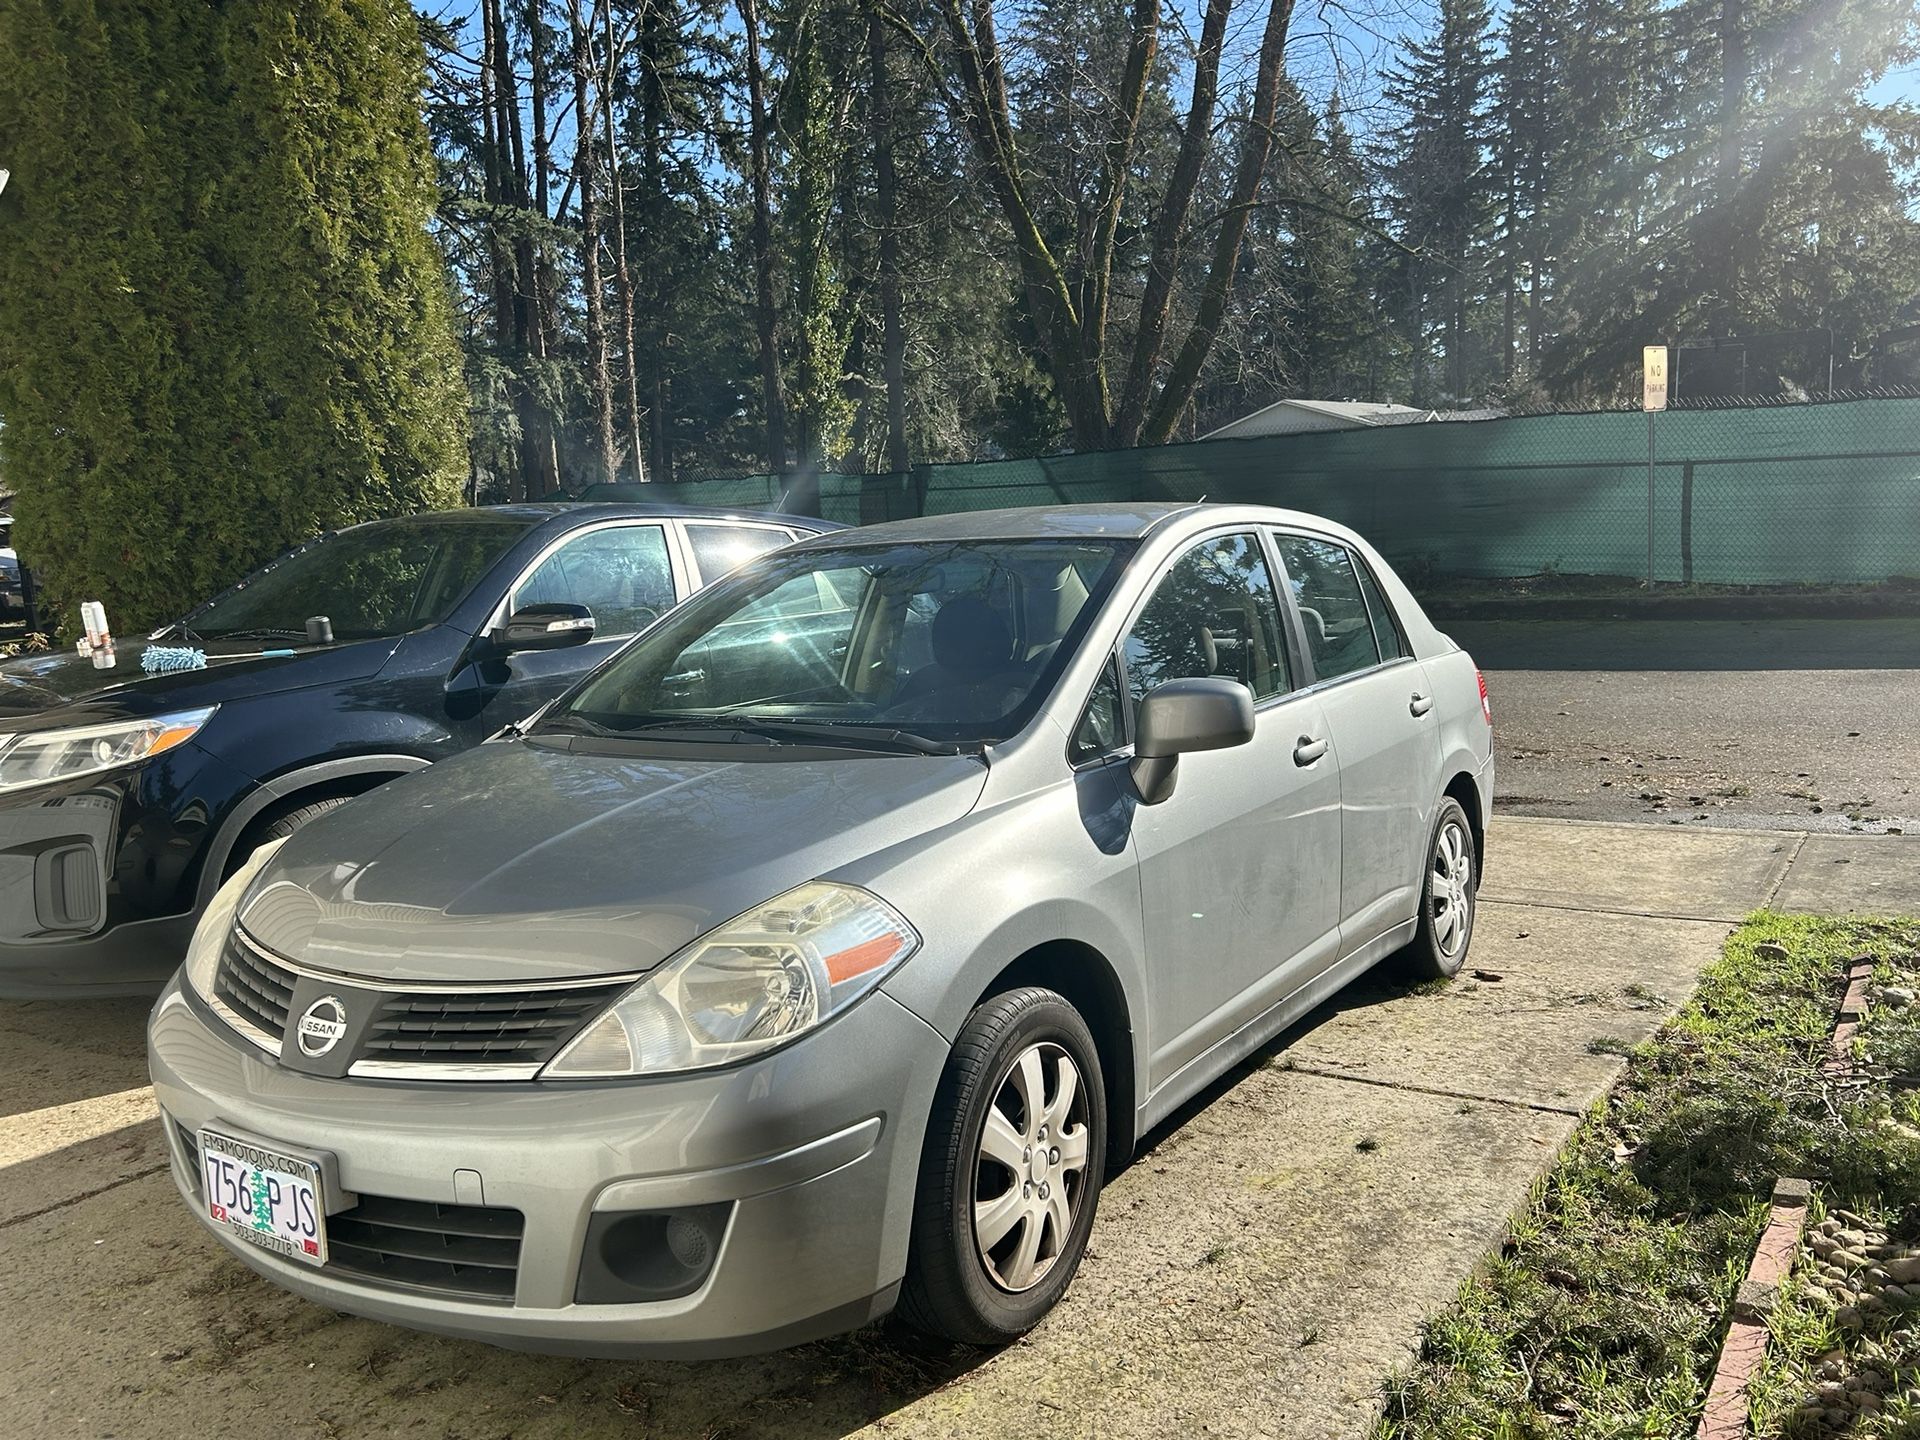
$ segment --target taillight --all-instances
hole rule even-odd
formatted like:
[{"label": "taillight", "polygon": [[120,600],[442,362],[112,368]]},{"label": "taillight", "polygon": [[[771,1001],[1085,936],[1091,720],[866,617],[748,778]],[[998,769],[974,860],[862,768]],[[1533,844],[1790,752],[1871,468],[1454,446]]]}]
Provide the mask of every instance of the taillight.
[{"label": "taillight", "polygon": [[1480,701],[1485,722],[1490,728],[1493,724],[1488,689],[1483,672],[1476,670],[1476,676],[1478,684]]}]

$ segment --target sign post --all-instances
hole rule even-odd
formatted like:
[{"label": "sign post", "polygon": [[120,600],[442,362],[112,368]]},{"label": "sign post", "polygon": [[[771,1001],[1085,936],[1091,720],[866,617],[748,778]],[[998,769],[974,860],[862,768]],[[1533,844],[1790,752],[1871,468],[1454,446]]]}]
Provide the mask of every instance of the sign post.
[{"label": "sign post", "polygon": [[1647,414],[1648,453],[1647,476],[1647,555],[1646,586],[1651,591],[1655,582],[1655,413],[1668,407],[1668,350],[1666,346],[1645,346],[1643,350],[1643,409]]}]

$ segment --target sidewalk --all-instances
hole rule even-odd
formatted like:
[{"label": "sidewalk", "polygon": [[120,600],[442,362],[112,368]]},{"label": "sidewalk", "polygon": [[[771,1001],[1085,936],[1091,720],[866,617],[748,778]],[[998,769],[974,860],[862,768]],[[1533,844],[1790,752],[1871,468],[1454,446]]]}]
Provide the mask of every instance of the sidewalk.
[{"label": "sidewalk", "polygon": [[1858,838],[1501,818],[1495,823],[1471,974],[1435,993],[1408,993],[1382,979],[1355,985],[1149,1144],[1106,1192],[1086,1265],[1061,1310],[1026,1341],[990,1358],[917,1349],[866,1334],[769,1357],[702,1366],[556,1361],[392,1330],[303,1305],[227,1261],[193,1232],[163,1172],[140,1069],[138,1007],[0,1006],[0,1356],[0,1405],[23,1434],[136,1436],[276,1434],[351,1437],[397,1433],[536,1436],[767,1437],[1030,1435],[1360,1437],[1374,1419],[1382,1377],[1411,1353],[1421,1325],[1498,1242],[1531,1183],[1623,1063],[1609,1049],[1647,1037],[1688,994],[1736,919],[1759,906],[1920,912],[1920,837]]}]

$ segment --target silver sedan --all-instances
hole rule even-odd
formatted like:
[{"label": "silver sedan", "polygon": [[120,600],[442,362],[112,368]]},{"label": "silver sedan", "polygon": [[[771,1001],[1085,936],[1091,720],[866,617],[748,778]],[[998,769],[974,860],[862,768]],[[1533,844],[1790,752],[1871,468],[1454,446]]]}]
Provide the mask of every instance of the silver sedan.
[{"label": "silver sedan", "polygon": [[1309,1009],[1384,958],[1428,978],[1457,973],[1470,946],[1493,780],[1491,715],[1480,675],[1359,535],[1308,515],[1254,507],[1143,505],[959,514],[826,535],[763,557],[670,613],[527,724],[329,814],[255,859],[219,893],[151,1020],[150,1059],[180,1193],[212,1237],[269,1278],[330,1308],[506,1345],[580,1353],[731,1354],[795,1343],[899,1311],[916,1325],[969,1343],[1003,1343],[1034,1325],[1066,1290],[1084,1253],[1102,1185],[1142,1135]]}]

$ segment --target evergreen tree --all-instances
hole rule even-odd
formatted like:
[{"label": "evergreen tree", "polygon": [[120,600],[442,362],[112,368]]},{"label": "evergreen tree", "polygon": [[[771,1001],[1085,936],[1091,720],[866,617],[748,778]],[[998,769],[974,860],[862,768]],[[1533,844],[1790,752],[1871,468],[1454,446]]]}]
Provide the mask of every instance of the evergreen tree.
[{"label": "evergreen tree", "polygon": [[[1390,201],[1401,240],[1417,254],[1405,268],[1404,321],[1413,350],[1412,401],[1429,405],[1442,396],[1457,403],[1469,398],[1483,374],[1476,366],[1475,310],[1485,290],[1493,190],[1488,154],[1490,135],[1488,107],[1492,67],[1487,0],[1439,0],[1437,30],[1428,38],[1408,43],[1403,61],[1388,71],[1385,96],[1405,119],[1384,154]],[[1428,357],[1436,343],[1441,369],[1437,377],[1429,370]]]},{"label": "evergreen tree", "polygon": [[421,42],[411,11],[393,0],[311,0],[296,5],[148,6],[125,0],[19,0],[0,11],[0,126],[13,174],[0,206],[0,445],[16,486],[18,539],[62,619],[80,599],[100,598],[123,634],[172,617],[278,551],[321,528],[457,500],[462,399],[442,273],[426,230],[434,191],[420,114]]},{"label": "evergreen tree", "polygon": [[1873,99],[1874,87],[1920,42],[1920,7],[1911,0],[1680,0],[1644,19],[1590,66],[1630,93],[1623,131],[1643,136],[1644,156],[1630,152],[1598,171],[1603,180],[1562,285],[1564,320],[1549,359],[1549,379],[1559,395],[1608,397],[1630,388],[1641,344],[1803,332],[1792,341],[1740,345],[1719,377],[1680,355],[1676,378],[1683,396],[1724,388],[1771,391],[1820,388],[1827,378],[1827,330],[1834,336],[1833,378],[1842,385],[1871,379],[1859,356],[1920,285],[1920,189],[1908,157],[1920,151],[1920,119],[1911,106]]}]

